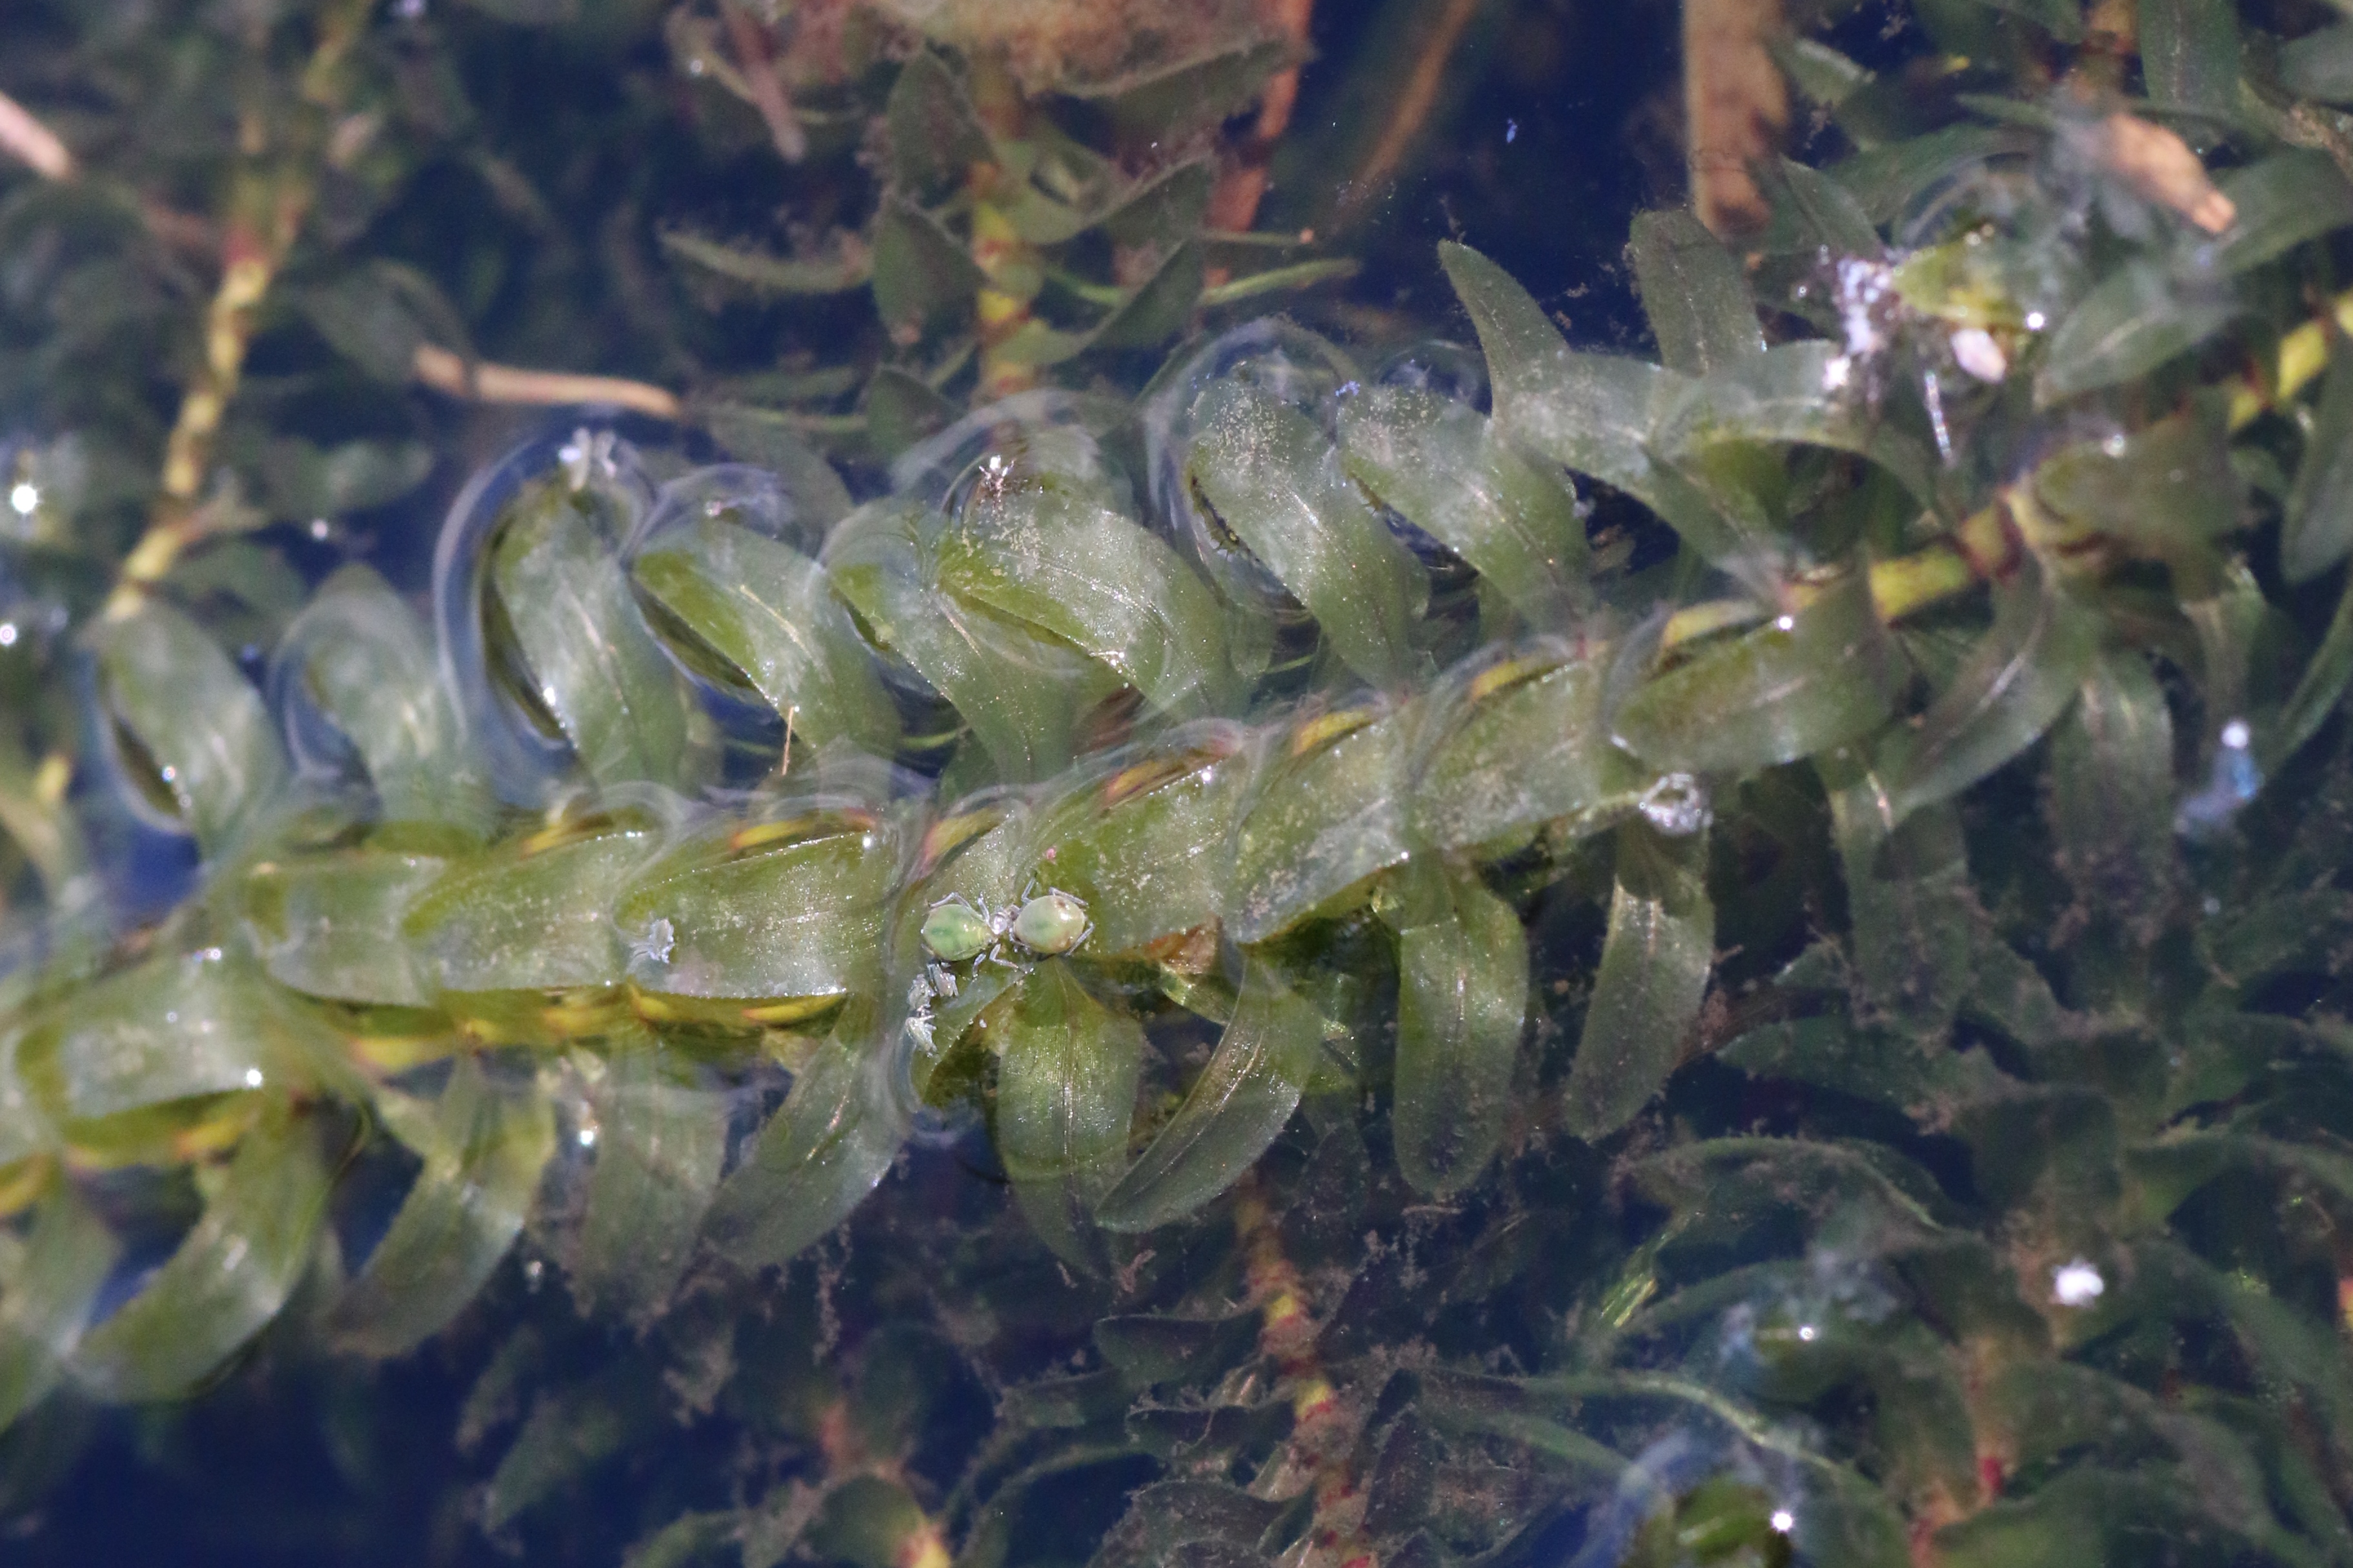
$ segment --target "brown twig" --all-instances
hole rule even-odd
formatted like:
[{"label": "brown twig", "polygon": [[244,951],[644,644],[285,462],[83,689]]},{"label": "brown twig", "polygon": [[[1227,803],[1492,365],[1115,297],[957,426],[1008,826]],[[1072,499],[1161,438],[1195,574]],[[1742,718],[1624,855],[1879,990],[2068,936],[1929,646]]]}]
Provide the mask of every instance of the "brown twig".
[{"label": "brown twig", "polygon": [[807,154],[807,134],[798,121],[776,70],[768,38],[761,25],[736,5],[722,4],[721,9],[752,103],[767,125],[779,153],[788,163],[797,163]]},{"label": "brown twig", "polygon": [[[1237,162],[1228,166],[1220,176],[1208,209],[1207,227],[1245,232],[1251,227],[1267,187],[1273,148],[1287,130],[1297,99],[1300,68],[1295,65],[1270,78],[1261,94],[1260,113],[1251,136]],[[1308,46],[1314,0],[1267,0],[1267,9],[1275,35],[1291,42],[1303,55]]]},{"label": "brown twig", "polygon": [[1684,0],[1683,43],[1689,169],[1694,206],[1704,225],[1720,235],[1751,232],[1769,219],[1769,206],[1751,171],[1776,153],[1789,115],[1788,90],[1767,44],[1783,26],[1780,0]]},{"label": "brown twig", "polygon": [[76,161],[62,139],[15,100],[0,92],[0,148],[50,180],[62,181],[71,179],[77,172]]},{"label": "brown twig", "polygon": [[1421,44],[1412,68],[1377,141],[1341,195],[1336,212],[1342,223],[1353,218],[1388,183],[1435,107],[1449,63],[1482,0],[1447,0]]},{"label": "brown twig", "polygon": [[591,404],[611,405],[673,423],[681,417],[682,400],[666,389],[646,383],[600,375],[530,370],[485,362],[470,363],[449,350],[427,344],[416,349],[411,371],[418,384],[455,397],[489,404],[542,406]]}]

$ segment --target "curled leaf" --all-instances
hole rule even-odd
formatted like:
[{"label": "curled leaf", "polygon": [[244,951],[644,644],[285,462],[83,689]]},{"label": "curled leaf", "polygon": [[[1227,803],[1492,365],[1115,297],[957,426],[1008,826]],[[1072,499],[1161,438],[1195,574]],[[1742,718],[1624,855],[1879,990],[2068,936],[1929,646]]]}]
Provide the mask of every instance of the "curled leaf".
[{"label": "curled leaf", "polygon": [[96,633],[98,661],[110,715],[132,737],[181,818],[206,855],[219,855],[252,828],[288,775],[285,755],[259,696],[216,643],[185,615],[153,600],[127,616],[101,623]]},{"label": "curled leaf", "polygon": [[523,504],[494,546],[493,577],[499,599],[534,689],[529,695],[556,721],[587,774],[601,785],[638,780],[685,786],[699,778],[703,760],[695,730],[691,694],[638,617],[620,561],[589,519],[592,490],[576,496],[560,484],[547,484]]},{"label": "curled leaf", "polygon": [[1388,386],[1353,396],[1343,407],[1342,441],[1347,470],[1367,491],[1474,567],[1532,626],[1565,626],[1586,596],[1587,544],[1576,499],[1556,473],[1546,473],[1512,450],[1491,420],[1456,400],[1419,388]]},{"label": "curled leaf", "polygon": [[1922,805],[1955,795],[2031,746],[2071,703],[2099,647],[2100,623],[2031,563],[2013,581],[1994,589],[1994,622],[1887,764],[1886,778],[1895,820]]},{"label": "curled leaf", "polygon": [[1442,908],[1398,932],[1400,984],[1392,1126],[1400,1169],[1418,1190],[1439,1196],[1460,1189],[1478,1178],[1499,1145],[1506,1121],[1527,1000],[1529,962],[1526,940],[1516,911],[1471,874],[1448,870]]},{"label": "curled leaf", "polygon": [[862,1020],[847,1017],[802,1068],[783,1107],[771,1118],[743,1163],[721,1185],[704,1226],[712,1244],[745,1268],[784,1263],[842,1222],[887,1171],[907,1135],[908,1112],[894,1089],[893,1053],[847,1032]]},{"label": "curled leaf", "polygon": [[1212,384],[1196,412],[1201,426],[1187,462],[1187,481],[1216,521],[1240,539],[1317,620],[1327,640],[1353,671],[1378,686],[1400,685],[1426,662],[1416,647],[1416,626],[1428,595],[1427,575],[1407,549],[1390,534],[1349,480],[1324,432],[1302,412],[1243,381]]},{"label": "curled leaf", "polygon": [[1596,1141],[1626,1125],[1663,1086],[1681,1060],[1686,1037],[1696,1019],[1714,961],[1715,912],[1704,886],[1705,833],[1671,840],[1637,823],[1618,831],[1619,865],[1604,947],[1563,1101],[1567,1129],[1577,1137]]},{"label": "curled leaf", "polygon": [[1413,836],[1443,850],[1503,840],[1546,822],[1564,821],[1583,831],[1597,831],[1632,811],[1655,777],[1611,742],[1603,712],[1607,661],[1541,644],[1525,654],[1477,669],[1435,710],[1430,724],[1435,734],[1409,807]]},{"label": "curled leaf", "polygon": [[889,755],[897,740],[897,716],[853,623],[832,595],[823,568],[790,547],[723,520],[706,520],[687,530],[663,536],[632,563],[634,578],[680,629],[749,685],[813,747],[841,741],[878,754]]},{"label": "curled leaf", "polygon": [[1096,1206],[1095,1221],[1109,1231],[1144,1231],[1181,1217],[1208,1202],[1240,1178],[1278,1135],[1296,1107],[1321,1050],[1326,1024],[1316,1007],[1294,993],[1276,968],[1261,958],[1247,961],[1240,999],[1214,1054],[1170,1121]]},{"label": "curled leaf", "polygon": [[184,1394],[276,1318],[311,1259],[311,1246],[328,1195],[330,1173],[318,1147],[319,1129],[305,1118],[276,1113],[245,1136],[195,1227],[139,1293],[85,1335],[69,1363],[74,1382],[98,1397],[122,1402],[171,1398]]},{"label": "curled leaf", "polygon": [[1856,572],[1831,585],[1812,602],[1768,625],[1704,650],[1692,659],[1651,678],[1630,696],[1615,719],[1616,738],[1662,770],[1747,772],[1802,758],[1874,731],[1887,717],[1908,673],[1873,606],[1867,576]]},{"label": "curled leaf", "polygon": [[1092,1268],[1099,1266],[1087,1235],[1092,1204],[1121,1176],[1144,1049],[1143,1031],[1133,1017],[1111,1012],[1086,992],[1066,963],[1048,960],[1024,978],[1011,1005],[994,1015],[1002,1024],[990,1033],[1001,1054],[996,1116],[997,1145],[1020,1205],[1042,1237],[1064,1259]]},{"label": "curled leaf", "polygon": [[1409,708],[1377,717],[1366,710],[1345,710],[1308,720],[1288,738],[1294,755],[1264,769],[1261,791],[1237,831],[1229,924],[1237,942],[1263,942],[1408,855],[1402,770],[1415,710]]},{"label": "curled leaf", "polygon": [[436,1108],[420,1172],[385,1236],[330,1315],[329,1332],[341,1348],[375,1358],[403,1354],[448,1325],[473,1299],[521,1231],[554,1142],[548,1105],[527,1086],[493,1087],[472,1057],[456,1063]]}]

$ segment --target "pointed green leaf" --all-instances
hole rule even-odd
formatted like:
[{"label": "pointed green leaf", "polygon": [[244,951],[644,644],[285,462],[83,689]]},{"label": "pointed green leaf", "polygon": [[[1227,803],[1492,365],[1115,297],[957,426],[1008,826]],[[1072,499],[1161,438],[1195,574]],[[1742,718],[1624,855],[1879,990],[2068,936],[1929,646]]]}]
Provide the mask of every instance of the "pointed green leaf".
[{"label": "pointed green leaf", "polygon": [[891,174],[897,185],[914,193],[936,192],[963,181],[972,164],[992,159],[989,139],[963,84],[939,53],[923,48],[908,58],[893,84],[883,111],[891,145]]},{"label": "pointed green leaf", "polygon": [[1377,686],[1401,685],[1427,662],[1415,645],[1428,591],[1427,575],[1407,548],[1391,535],[1347,478],[1323,431],[1303,413],[1245,381],[1227,380],[1206,392],[1197,411],[1201,428],[1187,458],[1187,479],[1199,502],[1247,545],[1317,620],[1326,638],[1352,671]]},{"label": "pointed green leaf", "polygon": [[884,901],[890,891],[897,848],[896,834],[866,814],[857,812],[797,827],[791,823],[728,827],[684,844],[640,871],[612,907],[612,920],[629,944],[628,974],[641,989],[669,996],[762,1000],[839,997],[871,986],[880,951]]},{"label": "pointed green leaf", "polygon": [[2036,499],[2064,521],[2124,543],[2139,554],[2160,559],[2180,559],[2200,550],[2239,522],[2243,491],[2230,460],[2227,433],[2218,406],[2200,405],[2125,436],[2077,444],[2052,455],[2034,471]]},{"label": "pointed green leaf", "polygon": [[2269,261],[2299,245],[2353,224],[2353,184],[2325,153],[2293,147],[2222,176],[2220,185],[2237,211],[2234,224],[2212,247],[2211,262],[2226,275],[2236,275]]},{"label": "pointed green leaf", "polygon": [[[251,828],[285,783],[288,770],[278,735],[259,695],[216,643],[185,615],[152,600],[126,617],[100,622],[94,633],[99,668],[109,712],[152,762],[161,786],[175,804],[180,817],[206,856],[220,856]],[[142,765],[126,755],[126,766]]]},{"label": "pointed green leaf", "polygon": [[1819,340],[1778,344],[1756,354],[1737,357],[1696,383],[1665,414],[1653,437],[1658,449],[1687,461],[1704,456],[1709,447],[1739,441],[1825,446],[1868,458],[1888,469],[1925,505],[1936,500],[1936,468],[1929,453],[1850,389],[1852,365],[1839,345]]},{"label": "pointed green leaf", "polygon": [[1778,185],[1774,194],[1778,218],[1786,208],[1799,248],[1817,251],[1826,246],[1838,256],[1870,256],[1878,253],[1881,240],[1870,216],[1845,185],[1823,172],[1784,157],[1778,164]]},{"label": "pointed green leaf", "polygon": [[1801,758],[1866,734],[1882,724],[1908,677],[1901,657],[1877,617],[1865,575],[1855,572],[1797,611],[1759,628],[1706,648],[1688,661],[1652,677],[1629,697],[1615,719],[1615,739],[1661,769],[1746,773]]},{"label": "pointed green leaf", "polygon": [[666,535],[632,563],[635,579],[681,631],[742,678],[814,748],[842,741],[877,755],[891,755],[899,736],[896,713],[851,619],[833,596],[823,567],[786,545],[723,520],[706,520],[681,532]]},{"label": "pointed green leaf", "polygon": [[319,1129],[305,1118],[274,1114],[245,1136],[195,1226],[139,1293],[84,1336],[71,1361],[72,1377],[96,1397],[119,1403],[180,1397],[271,1322],[311,1261],[311,1247],[327,1199],[331,1175],[318,1147]]},{"label": "pointed green leaf", "polygon": [[1202,296],[1207,270],[1206,253],[1198,241],[1189,239],[1173,248],[1158,268],[1087,333],[1088,346],[1113,349],[1147,348],[1164,342],[1183,329]]},{"label": "pointed green leaf", "polygon": [[1496,425],[1510,440],[1538,455],[1630,493],[1663,517],[1701,555],[1718,563],[1756,555],[1768,544],[1723,515],[1685,476],[1652,459],[1651,442],[1663,415],[1686,396],[1692,379],[1637,359],[1573,353],[1533,299],[1493,262],[1469,248],[1450,243],[1440,246],[1440,258],[1476,327],[1488,364]]},{"label": "pointed green leaf", "polygon": [[2353,353],[2339,337],[2330,342],[2329,367],[2286,504],[2280,542],[2281,570],[2291,583],[2304,583],[2329,569],[2353,550]]},{"label": "pointed green leaf", "polygon": [[1184,1216],[1217,1196],[1242,1176],[1282,1131],[1298,1102],[1322,1048],[1326,1022],[1314,1006],[1293,993],[1277,970],[1261,958],[1247,959],[1240,1001],[1215,1052],[1170,1121],[1095,1208],[1096,1222],[1108,1231],[1140,1232]]},{"label": "pointed green leaf", "polygon": [[1508,1112],[1527,1001],[1529,965],[1526,938],[1515,911],[1471,873],[1447,872],[1445,907],[1431,920],[1398,931],[1399,993],[1392,1130],[1400,1170],[1418,1190],[1439,1197],[1464,1187],[1480,1176],[1500,1143]]},{"label": "pointed green leaf", "polygon": [[726,1145],[730,1105],[724,1089],[702,1087],[691,1061],[646,1033],[630,1032],[616,1038],[607,1051],[607,1075],[596,1100],[596,1151],[574,1269],[574,1287],[585,1302],[643,1321],[666,1307],[691,1259],[693,1245],[718,1184]]},{"label": "pointed green leaf", "polygon": [[1765,350],[1765,342],[1745,271],[1731,252],[1686,209],[1640,213],[1633,221],[1629,251],[1646,312],[1666,367],[1687,374],[1704,375]]},{"label": "pointed green leaf", "polygon": [[[732,457],[769,472],[776,481],[796,521],[816,530],[828,530],[852,510],[852,500],[841,477],[796,426],[794,414],[748,404],[711,403],[702,405],[701,416],[704,428]],[[857,384],[855,377],[847,377],[844,389]]]},{"label": "pointed green leaf", "polygon": [[1432,719],[1433,744],[1409,805],[1412,835],[1444,850],[1493,842],[1548,822],[1564,820],[1581,832],[1598,831],[1633,811],[1655,777],[1611,742],[1602,716],[1608,662],[1599,654],[1572,658],[1557,646],[1540,645],[1526,655],[1484,667],[1470,676]]},{"label": "pointed green leaf", "polygon": [[878,310],[893,331],[912,339],[934,321],[968,310],[985,279],[979,268],[962,246],[930,215],[905,199],[886,200],[874,229],[871,284]]},{"label": "pointed green leaf", "polygon": [[1250,786],[1253,759],[1229,737],[1199,751],[1139,758],[1104,782],[1097,797],[1104,803],[1103,815],[1058,835],[1050,873],[1053,882],[1084,900],[1096,927],[1088,949],[1107,955],[1131,952],[1157,939],[1196,930],[1224,914],[1232,870],[1231,832]]},{"label": "pointed green leaf", "polygon": [[1059,475],[1023,475],[997,492],[975,494],[936,551],[939,582],[947,592],[1061,638],[1107,666],[1160,712],[1184,716],[1229,702],[1234,681],[1223,658],[1223,612],[1208,586],[1162,539]]},{"label": "pointed green leaf", "polygon": [[276,983],[311,995],[379,1005],[421,1007],[431,1005],[438,978],[406,940],[403,922],[415,900],[442,876],[448,862],[436,856],[364,847],[257,865],[245,880],[245,911],[265,969]]},{"label": "pointed green leaf", "polygon": [[2239,312],[2239,302],[2228,293],[2188,289],[2163,264],[2145,258],[2127,260],[2085,295],[2051,333],[2036,384],[2037,402],[2047,404],[2145,377],[2221,329]]},{"label": "pointed green leaf", "polygon": [[1995,616],[1990,628],[1975,645],[1953,679],[1936,697],[1905,745],[1889,756],[1883,773],[1895,820],[1926,805],[1955,795],[2001,766],[2033,743],[2070,704],[2098,652],[2101,628],[2096,616],[2075,603],[2031,563],[2016,578],[1994,590]]},{"label": "pointed green leaf", "polygon": [[1618,870],[1603,952],[1563,1100],[1567,1130],[1588,1142],[1604,1137],[1630,1121],[1663,1086],[1680,1062],[1687,1034],[1696,1020],[1713,964],[1715,912],[1704,886],[1706,834],[1672,840],[1635,823],[1618,831]]},{"label": "pointed green leaf", "polygon": [[536,991],[618,984],[626,976],[628,947],[611,914],[628,877],[660,847],[659,836],[645,827],[607,826],[597,830],[528,837],[509,843],[473,861],[454,868],[418,899],[407,916],[406,927],[441,990],[463,993]]},{"label": "pointed green leaf", "polygon": [[877,639],[902,658],[957,709],[1005,777],[1017,781],[1050,777],[1067,764],[1075,750],[1077,727],[1090,708],[1118,689],[1119,679],[1060,639],[1050,639],[980,605],[939,592],[918,542],[918,531],[930,525],[922,504],[901,498],[863,506],[839,525],[828,541],[824,562],[836,587]]},{"label": "pointed green leaf", "polygon": [[1212,1383],[1256,1350],[1258,1323],[1253,1313],[1237,1312],[1219,1317],[1198,1318],[1150,1315],[1115,1316],[1096,1321],[1092,1337],[1103,1357],[1134,1388],[1175,1382],[1200,1387]]},{"label": "pointed green leaf", "polygon": [[260,451],[258,463],[265,504],[273,517],[282,521],[305,521],[381,507],[406,495],[427,479],[435,465],[434,450],[421,442],[353,441],[324,447],[300,439],[283,438],[269,442]]},{"label": "pointed green leaf", "polygon": [[1558,478],[1528,463],[1505,442],[1492,421],[1458,401],[1419,388],[1388,385],[1351,397],[1344,405],[1341,428],[1346,470],[1368,492],[1467,562],[1534,626],[1567,626],[1585,597],[1588,552],[1575,495]]},{"label": "pointed green leaf", "polygon": [[421,620],[374,571],[355,563],[338,570],[290,626],[273,660],[273,681],[299,681],[303,695],[358,752],[386,821],[442,822],[471,833],[487,832],[494,807],[486,776],[466,743],[459,716],[441,676],[433,637]]},{"label": "pointed green leaf", "polygon": [[1067,1261],[1098,1268],[1086,1237],[1092,1205],[1118,1178],[1124,1164],[1144,1047],[1143,1029],[1131,1016],[1113,1013],[1087,993],[1063,961],[1049,960],[1032,971],[990,1035],[1000,1053],[995,1126],[996,1145],[1020,1205],[1043,1240]]},{"label": "pointed green leaf", "polygon": [[620,1360],[594,1375],[540,1397],[480,1496],[484,1527],[495,1531],[620,1453],[630,1442],[668,1423],[649,1361]]},{"label": "pointed green leaf", "polygon": [[1847,892],[1850,950],[1861,1005],[1914,1038],[1941,1040],[1973,978],[1971,932],[1977,919],[1958,816],[1949,805],[1936,801],[1900,816],[1883,771],[1871,770],[1860,747],[1820,758],[1816,763],[1830,798],[1835,843]]},{"label": "pointed green leaf", "polygon": [[113,1237],[67,1181],[53,1179],[37,1209],[30,1237],[0,1283],[0,1429],[5,1429],[54,1389],[81,1337],[90,1308],[116,1262],[121,1248]]},{"label": "pointed green leaf", "polygon": [[1999,1092],[2005,1079],[1982,1051],[1960,1052],[1894,1031],[1857,1029],[1843,1016],[1829,1015],[1765,1026],[1743,1035],[1717,1053],[1717,1058],[1744,1071],[1879,1100],[1899,1110],[1928,1118],[1952,1101]]},{"label": "pointed green leaf", "polygon": [[754,1268],[786,1262],[840,1224],[889,1170],[907,1135],[908,1115],[893,1082],[895,1052],[843,1031],[854,1020],[847,1019],[802,1068],[785,1104],[762,1130],[748,1157],[723,1182],[704,1226],[712,1243],[743,1267]]},{"label": "pointed green leaf", "polygon": [[2143,73],[2148,97],[2158,104],[2201,110],[2228,120],[2240,106],[2240,43],[2237,11],[2232,0],[2139,0],[2137,24]]},{"label": "pointed green leaf", "polygon": [[1104,232],[1116,245],[1140,248],[1152,246],[1168,253],[1195,237],[1199,231],[1216,182],[1216,162],[1204,158],[1178,164],[1140,184],[1102,220]]},{"label": "pointed green leaf", "polygon": [[918,442],[954,423],[962,409],[917,375],[895,366],[885,365],[876,370],[867,383],[866,414],[868,439],[881,457],[894,458]]},{"label": "pointed green leaf", "polygon": [[1965,121],[1858,153],[1833,165],[1827,173],[1853,197],[1873,224],[1895,223],[1924,193],[1971,167],[1998,157],[2031,152],[2041,141],[2035,133],[2012,126]]},{"label": "pointed green leaf", "polygon": [[[1311,719],[1289,738],[1294,754],[1266,768],[1263,787],[1237,832],[1229,923],[1234,939],[1244,943],[1262,942],[1377,872],[1407,858],[1402,773],[1414,709],[1374,718],[1361,711]],[[1327,742],[1318,739],[1353,718],[1358,725]]]},{"label": "pointed green leaf", "polygon": [[1268,78],[1298,60],[1298,46],[1280,37],[1239,47],[1218,47],[1209,52],[1101,80],[1068,82],[1063,89],[1082,100],[1097,104],[1124,132],[1174,139],[1216,124],[1232,116],[1256,97]]},{"label": "pointed green leaf", "polygon": [[2058,864],[2084,908],[2151,937],[2166,919],[2175,878],[2173,754],[2174,734],[2165,694],[2143,655],[2118,649],[2095,660],[2075,702],[2052,735],[2049,814]]},{"label": "pointed green leaf", "polygon": [[311,1080],[316,1060],[339,1054],[340,1041],[275,988],[248,959],[210,947],[187,953],[159,953],[83,990],[30,1034],[18,1050],[18,1071],[65,1119],[88,1120],[178,1100]]},{"label": "pointed green leaf", "polygon": [[330,1314],[328,1332],[341,1349],[376,1358],[402,1355],[444,1328],[472,1300],[519,1235],[554,1143],[549,1105],[529,1085],[493,1087],[472,1057],[460,1057],[450,1074],[434,1113],[422,1168],[384,1237]]}]

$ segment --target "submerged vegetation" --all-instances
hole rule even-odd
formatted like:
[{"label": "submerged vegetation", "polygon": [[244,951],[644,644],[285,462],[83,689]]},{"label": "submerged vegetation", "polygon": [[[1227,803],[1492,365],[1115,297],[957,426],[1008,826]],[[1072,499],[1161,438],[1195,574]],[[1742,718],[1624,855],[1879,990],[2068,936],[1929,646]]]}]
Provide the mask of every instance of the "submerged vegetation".
[{"label": "submerged vegetation", "polygon": [[[226,1560],[1141,1565],[2353,1563],[2353,24],[2295,0],[1942,0],[1913,8],[1694,4],[1695,123],[1799,127],[1804,157],[1694,158],[1706,199],[1635,216],[1625,256],[1648,319],[1644,353],[1573,345],[1544,302],[1582,283],[1510,274],[1466,227],[1418,293],[1352,261],[1471,68],[1560,11],[1399,0],[1359,30],[1328,127],[1291,133],[1310,18],[1288,5],[242,1],[28,5],[0,26],[0,142],[27,167],[0,189],[0,1517],[29,1561],[84,1561],[153,1535]],[[115,1521],[102,1490],[153,1470],[181,1488],[171,1520]]]}]

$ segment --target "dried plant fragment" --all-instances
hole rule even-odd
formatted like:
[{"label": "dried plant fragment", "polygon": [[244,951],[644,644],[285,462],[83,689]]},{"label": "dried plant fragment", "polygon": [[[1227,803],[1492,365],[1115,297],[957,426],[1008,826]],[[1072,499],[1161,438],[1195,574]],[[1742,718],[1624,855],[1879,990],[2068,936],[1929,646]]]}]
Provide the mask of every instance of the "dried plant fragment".
[{"label": "dried plant fragment", "polygon": [[1762,226],[1771,214],[1752,170],[1776,153],[1788,118],[1788,90],[1767,44],[1783,27],[1779,0],[1687,0],[1683,12],[1684,68],[1689,168],[1694,208],[1709,228],[1719,234],[1746,233]]},{"label": "dried plant fragment", "polygon": [[0,93],[0,149],[26,163],[46,178],[56,180],[69,179],[76,173],[75,160],[61,138],[13,99]]},{"label": "dried plant fragment", "polygon": [[2119,110],[2073,133],[2081,153],[2143,198],[2169,208],[2211,235],[2228,229],[2237,217],[2235,205],[2211,181],[2195,152],[2176,132]]}]

